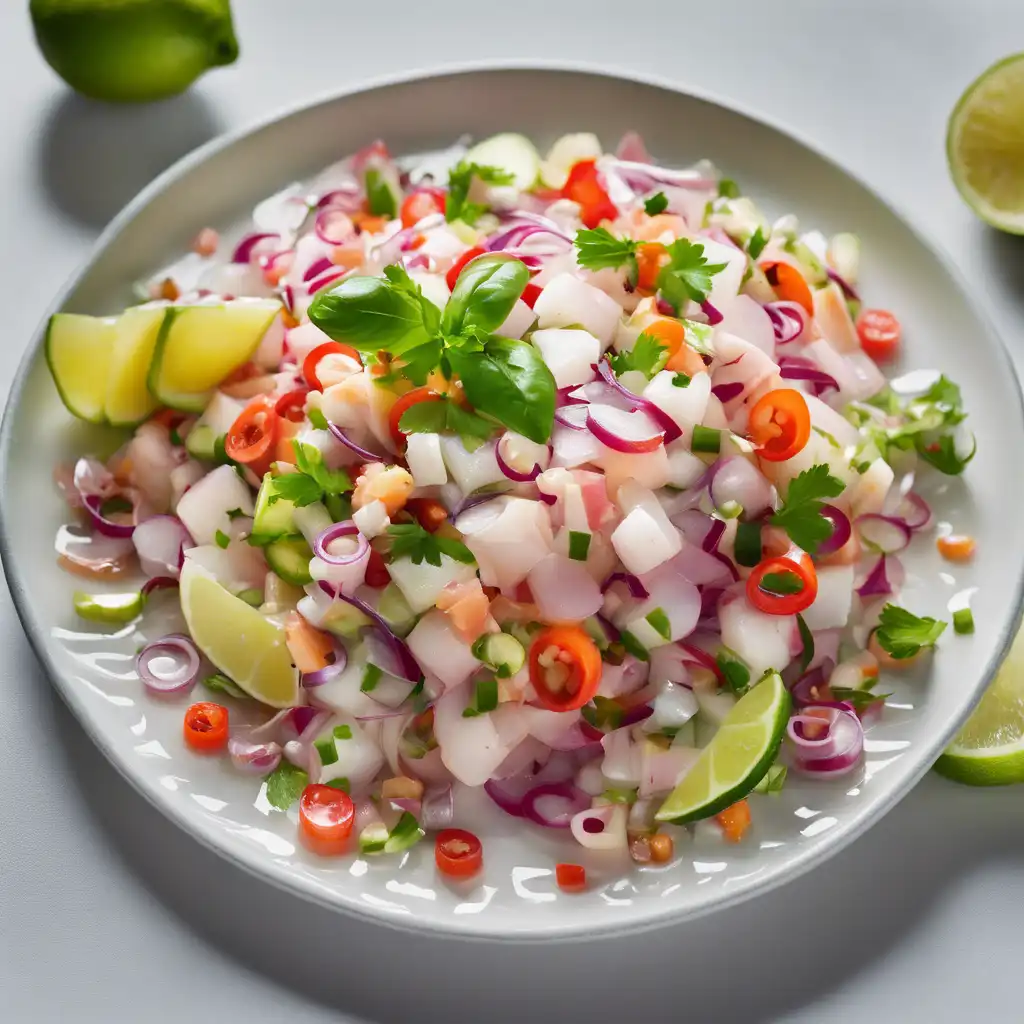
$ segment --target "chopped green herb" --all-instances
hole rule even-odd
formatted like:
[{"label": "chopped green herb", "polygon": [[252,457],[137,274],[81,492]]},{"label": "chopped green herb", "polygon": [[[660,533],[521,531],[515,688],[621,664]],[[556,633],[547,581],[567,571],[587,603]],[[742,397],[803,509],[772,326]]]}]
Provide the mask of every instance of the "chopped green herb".
[{"label": "chopped green herb", "polygon": [[486,675],[477,680],[472,701],[462,712],[462,716],[468,718],[495,710],[498,705],[498,685],[496,677],[490,675]]},{"label": "chopped green herb", "polygon": [[881,647],[892,657],[897,660],[903,660],[914,657],[921,649],[933,646],[946,627],[946,623],[929,617],[920,617],[900,607],[890,603],[883,608],[875,635]]},{"label": "chopped green herb", "polygon": [[215,534],[215,540],[217,545],[222,549],[226,549],[230,544],[231,540],[229,536],[222,531],[218,529]]},{"label": "chopped green herb", "polygon": [[722,178],[718,184],[718,196],[730,199],[735,199],[740,197],[741,193],[740,188],[734,180],[727,178]]},{"label": "chopped green herb", "polygon": [[804,588],[804,581],[797,573],[785,571],[774,573],[766,573],[761,579],[759,585],[761,589],[771,594],[781,596],[801,593]]},{"label": "chopped green herb", "polygon": [[312,407],[307,411],[308,418],[312,426],[316,429],[326,430],[330,428],[325,415],[318,407]]},{"label": "chopped green herb", "polygon": [[763,794],[775,794],[781,791],[784,785],[787,775],[787,766],[776,763],[769,767],[768,771],[759,783],[754,787],[754,791]]},{"label": "chopped green herb", "polygon": [[580,266],[590,270],[613,269],[626,266],[628,279],[634,284],[638,274],[636,255],[640,243],[632,239],[618,238],[604,227],[578,230],[574,243],[578,251],[577,261]]},{"label": "chopped green herb", "polygon": [[596,695],[591,702],[585,705],[581,710],[581,714],[585,721],[593,727],[603,732],[610,732],[620,727],[624,712],[623,707],[614,699]]},{"label": "chopped green herb", "polygon": [[226,694],[237,699],[248,699],[248,694],[239,687],[233,680],[222,674],[216,673],[203,679],[203,683],[206,688],[214,692],[218,692]]},{"label": "chopped green herb", "polygon": [[655,216],[664,212],[668,206],[668,200],[664,192],[658,192],[644,201],[644,208],[646,213],[650,216]]},{"label": "chopped green herb", "polygon": [[693,427],[691,446],[692,452],[712,453],[719,454],[721,446],[721,429],[711,428],[698,424]]},{"label": "chopped green herb", "polygon": [[233,521],[237,519],[246,517],[246,513],[240,508],[236,508],[228,511],[227,513],[229,520]]},{"label": "chopped green herb", "polygon": [[351,739],[353,734],[351,728],[348,724],[340,724],[334,728],[333,733],[334,739],[346,740]]},{"label": "chopped green herb", "polygon": [[814,657],[815,653],[815,644],[812,632],[806,623],[802,615],[798,613],[796,617],[802,645],[800,660],[800,670],[801,674],[805,673]]},{"label": "chopped green herb", "polygon": [[975,633],[975,626],[972,611],[968,608],[962,608],[957,610],[953,614],[953,624],[955,633],[963,635]]},{"label": "chopped green herb", "polygon": [[747,243],[747,252],[751,259],[756,261],[762,253],[768,242],[769,238],[764,232],[759,224]]},{"label": "chopped green herb", "polygon": [[644,332],[638,338],[633,348],[610,356],[609,363],[617,375],[632,371],[639,371],[650,379],[663,369],[669,358],[669,348],[654,337]]},{"label": "chopped green herb", "polygon": [[676,372],[672,379],[672,386],[680,388],[685,388],[689,386],[692,380],[690,376],[681,372]]},{"label": "chopped green herb", "polygon": [[304,507],[320,500],[323,496],[323,490],[313,478],[302,473],[297,472],[283,474],[274,478],[273,489],[268,495],[268,505],[272,505],[281,500],[291,501],[296,507]]},{"label": "chopped green herb", "polygon": [[730,690],[739,697],[749,689],[751,675],[749,667],[734,651],[724,645],[719,649],[716,659],[717,664],[723,675]]},{"label": "chopped green herb", "polygon": [[360,690],[365,693],[373,692],[383,675],[382,670],[374,664],[368,663],[365,667],[362,676]]},{"label": "chopped green herb", "polygon": [[646,620],[651,627],[661,636],[667,641],[671,639],[671,623],[663,609],[658,607],[646,615]]},{"label": "chopped green herb", "polygon": [[280,810],[286,810],[298,799],[308,782],[308,774],[303,770],[293,765],[286,760],[282,760],[276,769],[266,777],[266,798],[270,804]]},{"label": "chopped green herb", "polygon": [[726,268],[727,263],[709,264],[704,254],[704,245],[681,238],[666,246],[670,261],[659,272],[658,287],[662,297],[678,311],[690,300],[699,303],[705,302],[712,287],[712,277]]},{"label": "chopped green herb", "polygon": [[462,161],[450,170],[445,212],[447,221],[451,222],[460,219],[471,225],[487,210],[485,205],[468,202],[468,196],[474,177],[487,184],[502,185],[510,184],[515,176],[501,168]]},{"label": "chopped green herb", "polygon": [[427,532],[419,523],[389,525],[387,532],[392,539],[391,558],[396,559],[406,557],[410,558],[414,564],[419,565],[424,561],[436,567],[442,565],[442,555],[446,555],[455,561],[465,564],[471,564],[475,560],[470,549],[459,541]]},{"label": "chopped green herb", "polygon": [[369,167],[365,175],[365,188],[369,213],[375,216],[382,216],[391,219],[395,217],[397,213],[396,199],[391,187],[378,168]]},{"label": "chopped green herb", "polygon": [[813,555],[821,544],[831,536],[834,528],[833,523],[822,514],[823,499],[837,497],[845,489],[843,482],[830,474],[829,467],[824,464],[818,464],[802,472],[791,481],[783,507],[771,517],[770,522],[786,531],[793,543],[803,550]]},{"label": "chopped green herb", "polygon": [[588,556],[591,540],[591,534],[587,532],[577,531],[570,531],[569,536],[569,543],[568,554],[570,559],[581,561],[586,561]]},{"label": "chopped green herb", "polygon": [[863,712],[874,705],[883,704],[886,699],[892,695],[891,693],[881,694],[876,694],[867,689],[861,688],[829,687],[831,694],[835,700],[850,703],[856,712]]}]

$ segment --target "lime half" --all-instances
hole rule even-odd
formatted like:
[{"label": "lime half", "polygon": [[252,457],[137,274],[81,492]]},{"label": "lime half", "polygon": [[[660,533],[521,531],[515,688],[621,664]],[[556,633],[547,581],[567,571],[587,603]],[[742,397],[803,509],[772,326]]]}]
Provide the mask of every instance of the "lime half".
[{"label": "lime half", "polygon": [[658,820],[680,824],[707,818],[723,810],[750,793],[765,775],[775,760],[788,722],[791,704],[790,696],[779,674],[773,673],[758,683],[739,700],[726,716],[720,727],[688,773],[666,800],[656,815]]},{"label": "lime half", "polygon": [[1017,54],[1000,61],[988,69],[969,86],[959,101],[950,118],[947,137],[947,154],[952,177],[963,198],[982,219],[998,229],[1016,234],[1024,234],[1024,54]]},{"label": "lime half", "polygon": [[950,778],[971,785],[999,785],[1024,782],[1024,630],[1015,639],[1010,651],[981,702],[964,727],[935,765],[937,771]]},{"label": "lime half", "polygon": [[269,706],[282,708],[299,704],[298,676],[286,644],[284,630],[269,620],[258,611],[220,585],[214,576],[187,557],[180,576],[180,595],[182,611],[193,640],[207,658],[249,695]]}]

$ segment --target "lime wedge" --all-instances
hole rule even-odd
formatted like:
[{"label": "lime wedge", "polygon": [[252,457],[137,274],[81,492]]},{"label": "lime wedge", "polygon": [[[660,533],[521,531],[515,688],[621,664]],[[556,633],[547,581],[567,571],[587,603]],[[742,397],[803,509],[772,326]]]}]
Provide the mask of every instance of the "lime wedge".
[{"label": "lime wedge", "polygon": [[935,765],[938,772],[952,779],[971,785],[997,785],[1024,782],[1024,630],[1015,639],[1009,653],[979,705],[960,732]]},{"label": "lime wedge", "polygon": [[530,140],[521,135],[513,133],[503,133],[484,140],[469,150],[466,155],[466,161],[483,166],[493,166],[509,172],[513,177],[512,185],[522,191],[534,186],[540,171],[540,159],[536,149]]},{"label": "lime wedge", "polygon": [[105,396],[115,337],[115,319],[73,314],[58,313],[51,317],[46,333],[45,348],[46,358],[59,394],[67,409],[78,418],[96,423],[105,422]]},{"label": "lime wedge", "polygon": [[1016,54],[993,65],[974,81],[962,95],[949,120],[947,139],[947,157],[954,182],[964,199],[981,218],[996,228],[1015,234],[1024,234],[1024,54]]},{"label": "lime wedge", "polygon": [[148,378],[149,388],[160,402],[175,409],[196,412],[204,410],[218,384],[250,359],[281,307],[274,300],[233,300],[222,305],[187,306],[171,309],[161,328]]},{"label": "lime wedge", "polygon": [[158,406],[146,382],[161,325],[168,313],[167,305],[146,305],[128,308],[116,321],[114,344],[107,381],[106,404],[106,416],[111,423],[120,426],[133,426],[141,422]]},{"label": "lime wedge", "polygon": [[778,673],[773,673],[759,682],[744,695],[729,712],[710,742],[703,750],[691,769],[663,804],[656,816],[659,821],[670,821],[680,824],[707,818],[723,810],[750,793],[766,774],[776,758],[788,721],[791,703],[789,693]]},{"label": "lime wedge", "polygon": [[207,658],[249,695],[265,704],[280,708],[293,706],[300,702],[298,676],[286,644],[284,631],[251,606],[222,587],[210,573],[187,557],[180,576],[180,595],[182,611],[192,639]]}]

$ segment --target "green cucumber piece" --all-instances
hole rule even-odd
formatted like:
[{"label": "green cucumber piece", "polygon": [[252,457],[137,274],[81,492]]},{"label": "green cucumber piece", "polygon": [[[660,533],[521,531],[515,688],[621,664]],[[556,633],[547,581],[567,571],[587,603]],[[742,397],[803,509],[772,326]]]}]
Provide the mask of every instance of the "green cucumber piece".
[{"label": "green cucumber piece", "polygon": [[250,537],[250,543],[261,546],[296,533],[296,528],[293,516],[295,509],[294,503],[278,495],[276,487],[276,478],[267,472],[264,477],[256,500],[253,525]]},{"label": "green cucumber piece", "polygon": [[278,539],[267,545],[264,552],[269,567],[285,582],[301,587],[313,582],[309,571],[309,563],[313,556],[308,544],[302,536],[291,536]]}]

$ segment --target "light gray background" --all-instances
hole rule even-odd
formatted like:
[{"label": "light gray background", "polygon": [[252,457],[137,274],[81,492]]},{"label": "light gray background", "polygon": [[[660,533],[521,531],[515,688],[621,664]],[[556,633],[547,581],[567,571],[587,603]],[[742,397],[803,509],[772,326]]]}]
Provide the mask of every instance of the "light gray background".
[{"label": "light gray background", "polygon": [[[868,836],[794,885],[709,919],[623,941],[526,950],[421,940],[363,925],[300,902],[232,868],[179,832],[136,794],[93,748],[34,662],[4,587],[0,590],[0,1020],[17,1022],[333,1021],[414,1022],[625,1021],[1021,1021],[1019,974],[1024,943],[1024,825],[1020,790],[971,791],[930,776]],[[1024,245],[975,223],[947,179],[943,148],[945,120],[963,86],[990,62],[1024,44],[1024,5],[1018,0],[860,0],[763,0],[563,3],[516,0],[423,4],[392,0],[235,0],[242,58],[234,68],[213,73],[185,97],[141,110],[96,107],[69,94],[36,54],[24,2],[0,4],[0,265],[3,271],[2,394],[46,305],[108,219],[151,177],[198,143],[311,96],[391,72],[473,58],[562,58],[656,73],[722,96],[791,126],[876,187],[944,247],[963,270],[1020,363],[1024,355]]]}]

